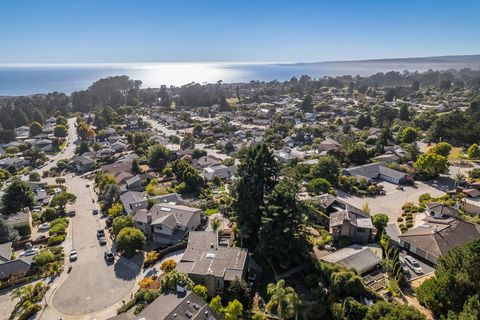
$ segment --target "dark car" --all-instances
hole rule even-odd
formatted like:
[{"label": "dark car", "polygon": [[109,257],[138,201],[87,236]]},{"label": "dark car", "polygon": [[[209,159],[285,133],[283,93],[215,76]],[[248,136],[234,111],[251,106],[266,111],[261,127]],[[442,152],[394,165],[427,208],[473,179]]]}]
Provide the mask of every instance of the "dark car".
[{"label": "dark car", "polygon": [[99,229],[98,231],[97,229],[97,238],[105,237],[105,231],[103,229]]},{"label": "dark car", "polygon": [[105,258],[107,261],[108,262],[113,262],[114,260],[114,255],[111,251],[107,251],[106,253],[105,251]]},{"label": "dark car", "polygon": [[98,209],[93,209],[92,212],[93,215],[97,215],[99,213]]},{"label": "dark car", "polygon": [[99,242],[101,246],[106,245],[107,243],[107,241],[105,237],[103,236],[99,238]]}]

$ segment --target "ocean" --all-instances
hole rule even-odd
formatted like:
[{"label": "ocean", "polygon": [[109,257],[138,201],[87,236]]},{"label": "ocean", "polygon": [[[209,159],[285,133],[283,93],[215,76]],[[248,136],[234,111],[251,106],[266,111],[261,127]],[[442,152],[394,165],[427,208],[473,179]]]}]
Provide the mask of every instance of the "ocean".
[{"label": "ocean", "polygon": [[326,76],[354,75],[368,76],[378,72],[399,71],[425,71],[430,69],[439,70],[468,67],[479,69],[480,64],[476,63],[442,62],[405,62],[382,60],[372,61],[308,63],[295,64],[273,63],[138,63],[112,64],[44,64],[0,65],[0,96],[16,96],[57,91],[69,94],[75,91],[87,89],[94,81],[108,76],[127,75],[131,78],[143,82],[143,88],[157,88],[163,85],[181,85],[193,82],[202,83],[213,83],[221,80],[225,83],[231,83],[248,82],[252,80],[267,81],[277,80],[284,81],[294,76],[308,75],[313,78],[320,78]]}]

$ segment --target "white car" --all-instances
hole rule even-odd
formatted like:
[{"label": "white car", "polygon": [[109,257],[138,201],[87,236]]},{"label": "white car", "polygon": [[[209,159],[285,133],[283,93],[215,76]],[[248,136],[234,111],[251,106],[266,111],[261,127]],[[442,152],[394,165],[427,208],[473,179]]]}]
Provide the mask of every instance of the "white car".
[{"label": "white car", "polygon": [[48,222],[44,222],[46,223],[41,224],[38,229],[41,230],[48,230],[50,228],[50,224]]},{"label": "white car", "polygon": [[424,272],[419,264],[413,257],[409,256],[405,256],[405,261],[406,265],[410,268],[417,274],[421,274]]},{"label": "white car", "polygon": [[77,260],[78,256],[77,250],[76,249],[72,249],[70,252],[70,261],[74,261]]},{"label": "white car", "polygon": [[38,254],[39,250],[35,248],[31,248],[29,249],[28,249],[24,251],[19,255],[23,256],[29,256]]}]

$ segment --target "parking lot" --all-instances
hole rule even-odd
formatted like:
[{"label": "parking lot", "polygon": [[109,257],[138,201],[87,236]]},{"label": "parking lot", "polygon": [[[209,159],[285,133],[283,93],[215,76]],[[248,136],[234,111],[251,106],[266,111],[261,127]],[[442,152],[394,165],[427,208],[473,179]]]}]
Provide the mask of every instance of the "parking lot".
[{"label": "parking lot", "polygon": [[368,203],[372,214],[383,213],[388,215],[390,222],[396,222],[397,217],[402,213],[402,206],[407,202],[414,202],[418,203],[418,199],[421,194],[428,193],[433,197],[441,196],[446,192],[438,188],[441,184],[434,181],[428,184],[424,182],[416,181],[417,186],[416,188],[409,186],[404,187],[404,190],[398,190],[397,185],[387,182],[380,182],[379,185],[383,186],[386,194],[374,197],[361,197],[348,194],[342,191],[337,191],[337,197],[347,202],[348,203],[361,209],[365,203]]}]

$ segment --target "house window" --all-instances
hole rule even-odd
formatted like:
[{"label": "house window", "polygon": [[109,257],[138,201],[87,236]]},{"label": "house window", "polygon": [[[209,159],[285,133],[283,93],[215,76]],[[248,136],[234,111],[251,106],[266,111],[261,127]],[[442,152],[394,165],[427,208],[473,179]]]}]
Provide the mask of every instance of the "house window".
[{"label": "house window", "polygon": [[362,233],[366,232],[366,229],[364,228],[357,228],[357,232]]}]

